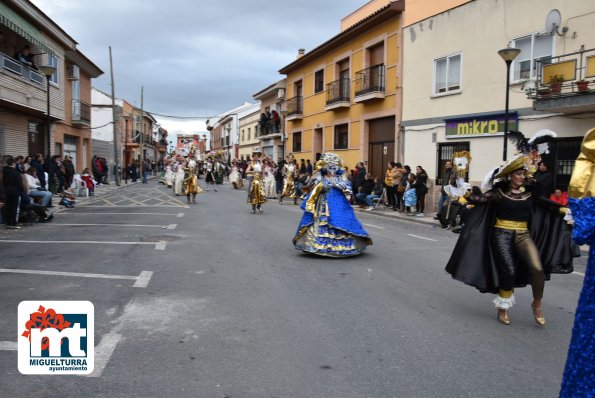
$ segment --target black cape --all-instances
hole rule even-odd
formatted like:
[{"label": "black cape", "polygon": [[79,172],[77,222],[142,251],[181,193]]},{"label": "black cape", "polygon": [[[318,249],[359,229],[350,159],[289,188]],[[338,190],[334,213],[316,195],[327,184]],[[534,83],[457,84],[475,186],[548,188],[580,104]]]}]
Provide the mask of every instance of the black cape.
[{"label": "black cape", "polygon": [[[483,293],[499,293],[499,281],[497,267],[491,244],[491,236],[496,217],[496,205],[492,203],[475,205],[471,212],[445,269],[453,278],[471,286],[475,287]],[[572,240],[571,234],[561,214],[549,208],[551,204],[538,199],[534,205],[528,226],[532,238],[538,248],[546,280],[550,280],[550,273],[573,273],[572,259],[576,254],[576,246]],[[515,287],[523,287],[530,283],[530,274],[529,267],[520,265],[517,269],[515,281]]]}]

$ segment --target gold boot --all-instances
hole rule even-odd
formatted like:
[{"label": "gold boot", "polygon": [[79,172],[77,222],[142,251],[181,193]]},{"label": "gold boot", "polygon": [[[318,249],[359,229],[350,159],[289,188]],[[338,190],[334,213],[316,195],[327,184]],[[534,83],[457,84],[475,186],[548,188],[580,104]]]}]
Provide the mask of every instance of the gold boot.
[{"label": "gold boot", "polygon": [[531,306],[536,323],[540,326],[545,326],[546,322],[545,317],[544,319],[542,308],[540,307],[535,307],[532,303]]},{"label": "gold boot", "polygon": [[504,309],[498,309],[498,316],[497,318],[499,322],[505,325],[510,325],[511,322],[509,317],[508,315],[508,311]]}]

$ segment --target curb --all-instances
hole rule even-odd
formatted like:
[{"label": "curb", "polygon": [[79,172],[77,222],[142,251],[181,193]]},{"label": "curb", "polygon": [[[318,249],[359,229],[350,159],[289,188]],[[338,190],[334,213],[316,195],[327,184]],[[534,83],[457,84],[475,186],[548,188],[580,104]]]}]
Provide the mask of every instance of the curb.
[{"label": "curb", "polygon": [[422,217],[411,216],[407,216],[401,215],[402,213],[395,212],[391,210],[387,211],[377,210],[368,211],[354,207],[353,210],[357,213],[372,215],[385,218],[399,221],[408,222],[436,227],[440,226],[439,222],[430,217],[426,216]]}]

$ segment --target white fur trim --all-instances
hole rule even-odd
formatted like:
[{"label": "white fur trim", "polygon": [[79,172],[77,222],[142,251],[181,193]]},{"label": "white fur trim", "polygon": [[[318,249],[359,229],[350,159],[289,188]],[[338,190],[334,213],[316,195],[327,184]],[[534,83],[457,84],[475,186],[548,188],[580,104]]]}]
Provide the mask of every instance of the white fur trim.
[{"label": "white fur trim", "polygon": [[513,294],[510,298],[505,298],[499,296],[499,295],[494,298],[493,302],[496,308],[499,309],[507,310],[511,308],[515,305],[515,299]]}]

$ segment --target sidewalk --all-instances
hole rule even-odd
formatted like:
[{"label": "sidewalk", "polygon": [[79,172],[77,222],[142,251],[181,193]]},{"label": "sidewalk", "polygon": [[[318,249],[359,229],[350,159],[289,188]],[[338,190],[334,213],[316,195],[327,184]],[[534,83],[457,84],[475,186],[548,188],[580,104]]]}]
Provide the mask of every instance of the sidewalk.
[{"label": "sidewalk", "polygon": [[441,228],[440,223],[436,220],[433,219],[435,213],[425,213],[425,216],[421,217],[415,216],[408,216],[403,212],[393,211],[391,207],[387,207],[383,205],[378,205],[374,210],[370,211],[365,210],[365,208],[359,208],[359,206],[353,206],[354,211],[366,214],[372,214],[378,216],[389,218],[397,220],[404,220],[421,224],[429,225]]}]

